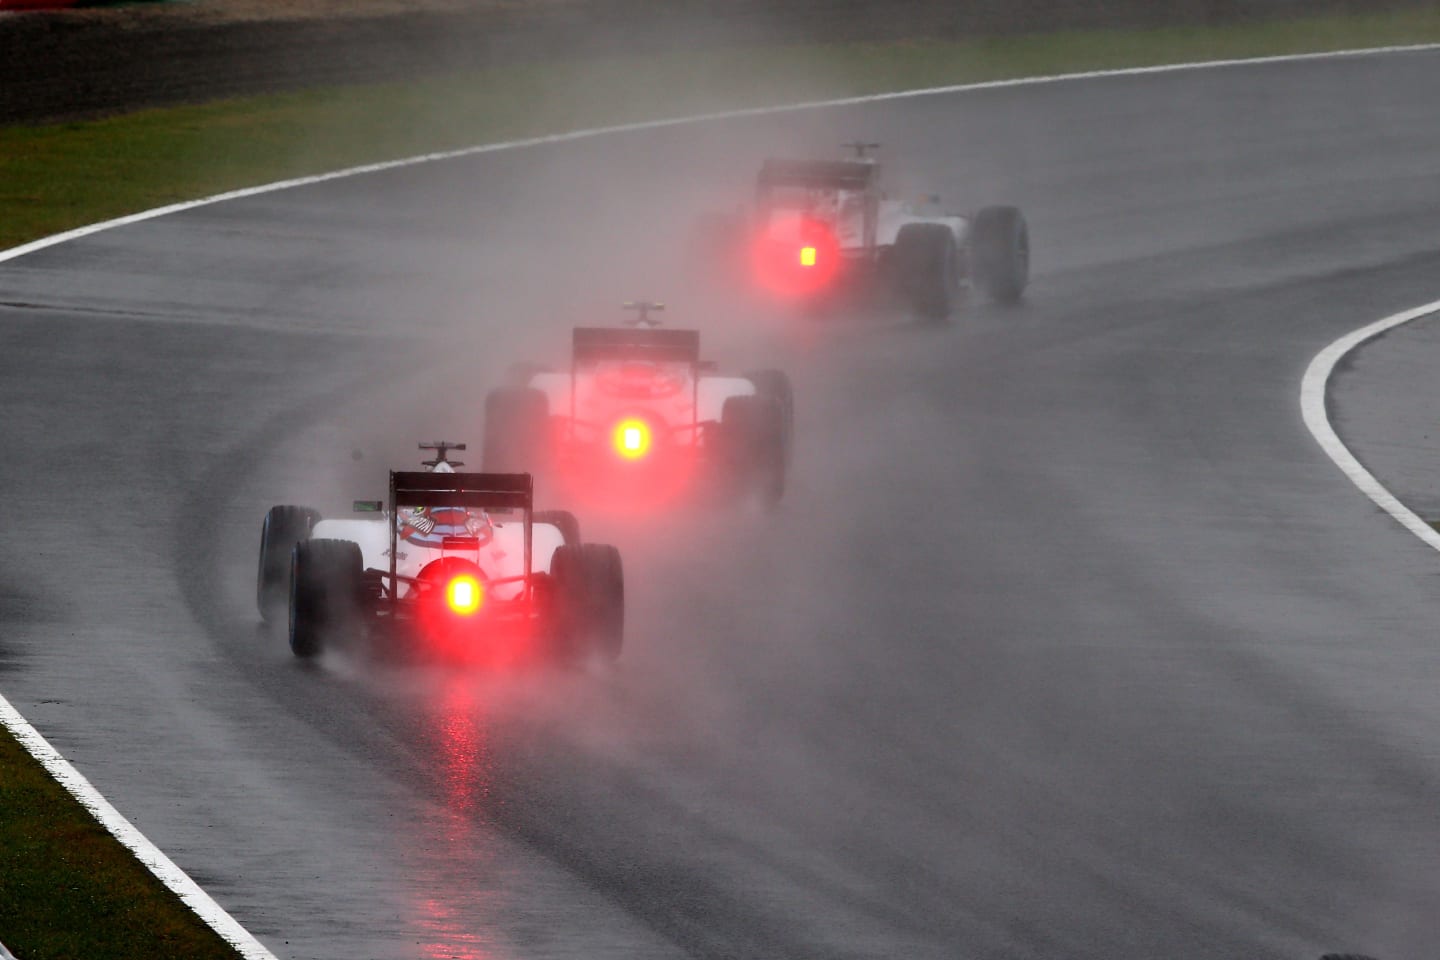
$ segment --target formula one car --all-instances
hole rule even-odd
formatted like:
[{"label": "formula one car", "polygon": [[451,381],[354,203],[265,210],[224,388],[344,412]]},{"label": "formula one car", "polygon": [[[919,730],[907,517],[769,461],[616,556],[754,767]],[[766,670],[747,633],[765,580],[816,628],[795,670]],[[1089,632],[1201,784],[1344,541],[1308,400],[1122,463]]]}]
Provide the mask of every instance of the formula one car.
[{"label": "formula one car", "polygon": [[664,304],[641,301],[623,305],[637,314],[633,324],[616,328],[575,327],[569,369],[561,372],[528,365],[513,368],[512,383],[487,395],[484,464],[488,471],[535,470],[552,476],[568,490],[633,502],[637,495],[647,504],[700,489],[730,497],[753,493],[769,505],[783,497],[792,445],[794,400],[789,379],[781,370],[765,370],[740,376],[723,376],[699,357],[699,331],[661,328],[656,316]]},{"label": "formula one car", "polygon": [[889,198],[881,189],[880,164],[871,154],[879,143],[846,143],[855,155],[852,159],[833,161],[766,159],[757,177],[754,209],[737,217],[712,216],[698,226],[693,255],[698,261],[746,271],[762,292],[816,304],[881,294],[898,299],[925,320],[940,321],[954,314],[967,287],[977,288],[996,303],[1012,304],[1021,300],[1029,279],[1030,244],[1027,224],[1021,212],[1013,206],[989,206],[969,214],[942,212],[935,199],[920,207]]},{"label": "formula one car", "polygon": [[374,518],[322,519],[315,510],[293,506],[272,506],[262,526],[256,596],[264,619],[273,620],[288,605],[288,637],[295,657],[313,658],[332,640],[422,640],[437,652],[467,657],[482,655],[506,644],[566,658],[594,654],[611,661],[619,655],[623,641],[624,587],[620,555],[613,546],[580,542],[578,521],[566,511],[534,512],[531,477],[523,473],[459,473],[449,451],[465,449],[465,445],[441,441],[419,445],[436,453],[422,471],[391,471],[388,501],[355,501],[353,508]]}]

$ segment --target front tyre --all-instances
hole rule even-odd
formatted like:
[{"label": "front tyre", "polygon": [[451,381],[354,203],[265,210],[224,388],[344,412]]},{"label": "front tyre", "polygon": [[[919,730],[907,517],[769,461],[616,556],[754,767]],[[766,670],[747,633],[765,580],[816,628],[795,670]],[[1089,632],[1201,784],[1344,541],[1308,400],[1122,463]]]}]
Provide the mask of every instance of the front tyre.
[{"label": "front tyre", "polygon": [[318,511],[305,507],[285,505],[271,507],[262,523],[257,576],[257,606],[263,622],[271,623],[282,614],[288,597],[290,566],[292,549],[297,542],[308,539],[315,523],[321,518]]}]

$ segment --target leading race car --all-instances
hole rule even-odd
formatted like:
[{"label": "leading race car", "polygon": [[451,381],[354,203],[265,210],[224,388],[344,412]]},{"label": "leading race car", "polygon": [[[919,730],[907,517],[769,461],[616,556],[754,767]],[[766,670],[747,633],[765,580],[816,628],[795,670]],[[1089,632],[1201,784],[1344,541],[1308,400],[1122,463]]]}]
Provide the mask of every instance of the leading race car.
[{"label": "leading race car", "polygon": [[1011,304],[1020,301],[1029,282],[1030,246],[1028,227],[1022,213],[1014,206],[988,206],[969,214],[943,212],[935,200],[919,206],[891,198],[882,190],[880,165],[872,153],[880,144],[859,142],[844,145],[855,152],[852,159],[819,161],[767,158],[757,176],[754,208],[738,217],[711,217],[698,226],[693,256],[703,263],[727,270],[741,268],[761,291],[817,305],[879,294],[899,301],[923,319],[941,322],[956,312],[966,288],[977,288],[996,303]]},{"label": "leading race car", "polygon": [[569,370],[553,371],[531,365],[515,367],[510,384],[487,395],[484,460],[487,471],[533,470],[553,478],[572,495],[597,495],[604,501],[647,504],[699,491],[729,497],[753,494],[769,505],[783,497],[792,447],[794,404],[790,381],[782,371],[768,370],[727,377],[699,357],[699,331],[661,328],[656,315],[664,305],[640,300],[624,306],[637,314],[633,324],[619,328],[578,327],[574,329]]},{"label": "leading race car", "polygon": [[322,520],[316,510],[288,505],[271,507],[262,526],[256,595],[263,618],[274,621],[286,609],[290,648],[296,657],[313,658],[331,641],[399,642],[421,640],[434,652],[468,658],[529,652],[571,658],[594,654],[611,661],[619,656],[623,640],[624,586],[620,555],[613,546],[581,542],[575,516],[563,511],[535,512],[529,474],[458,472],[449,452],[466,446],[442,441],[419,446],[436,452],[423,471],[391,471],[388,501],[355,501],[355,510],[373,517]]}]

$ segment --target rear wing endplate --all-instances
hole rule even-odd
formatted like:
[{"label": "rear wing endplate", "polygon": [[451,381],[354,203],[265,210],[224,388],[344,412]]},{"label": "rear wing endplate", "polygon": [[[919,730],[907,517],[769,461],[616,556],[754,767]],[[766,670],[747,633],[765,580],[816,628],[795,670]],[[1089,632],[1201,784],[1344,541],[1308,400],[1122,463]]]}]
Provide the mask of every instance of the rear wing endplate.
[{"label": "rear wing endplate", "polygon": [[573,362],[579,364],[603,361],[622,361],[699,363],[699,332],[694,330],[657,329],[651,328],[598,328],[578,327],[573,330],[572,350]]}]

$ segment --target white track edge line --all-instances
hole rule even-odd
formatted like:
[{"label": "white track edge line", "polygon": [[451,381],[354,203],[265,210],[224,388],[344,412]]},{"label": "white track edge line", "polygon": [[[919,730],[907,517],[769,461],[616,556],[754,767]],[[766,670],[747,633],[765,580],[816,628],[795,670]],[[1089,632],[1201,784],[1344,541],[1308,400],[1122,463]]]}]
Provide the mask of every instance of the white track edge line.
[{"label": "white track edge line", "polygon": [[[74,229],[1,251],[0,263],[107,230],[213,204],[404,167],[488,153],[687,124],[929,96],[1230,67],[1315,61],[1440,50],[1440,44],[1428,43],[1249,58],[1238,58],[1008,79],[724,111],[593,128],[430,153],[245,188],[152,209]],[[278,960],[156,846],[115,809],[4,697],[0,694],[0,721],[48,772],[198,916],[248,960]],[[1355,344],[1348,345],[1331,359],[1319,378],[1319,427],[1312,420],[1310,406],[1305,406],[1306,423],[1326,451],[1369,496],[1434,548],[1440,551],[1440,537],[1403,506],[1363,469],[1329,427],[1324,408],[1325,381],[1338,358]],[[1317,357],[1306,375],[1301,401],[1316,369]],[[1357,473],[1351,473],[1341,458],[1348,459]],[[1373,493],[1356,476],[1367,478]],[[1378,328],[1356,343],[1382,332]],[[1378,498],[1382,496],[1393,504],[1393,510]]]},{"label": "white track edge line", "polygon": [[1335,368],[1349,353],[1368,341],[1396,327],[1440,313],[1440,301],[1434,301],[1381,319],[1351,332],[1332,342],[1313,358],[1302,379],[1300,403],[1305,424],[1323,451],[1358,489],[1390,516],[1432,549],[1440,552],[1440,534],[1406,506],[1365,468],[1338,436],[1329,417],[1327,398],[1329,380]]},{"label": "white track edge line", "polygon": [[737,109],[607,126],[499,142],[418,155],[260,185],[160,207],[67,231],[0,252],[0,263],[102,231],[229,200],[235,200],[288,189],[421,164],[495,152],[696,123],[770,115],[796,111],[942,95],[1100,79],[1129,77],[1222,68],[1364,57],[1440,50],[1440,42],[1261,57],[1230,59],[1079,72],[932,87],[827,100],[807,101],[775,106]]},{"label": "white track edge line", "polygon": [[187,874],[172,861],[110,804],[108,800],[53,747],[4,697],[0,694],[0,722],[41,765],[58,782],[77,800],[157,878],[181,899],[188,908],[247,960],[276,960],[275,956],[221,907]]}]

